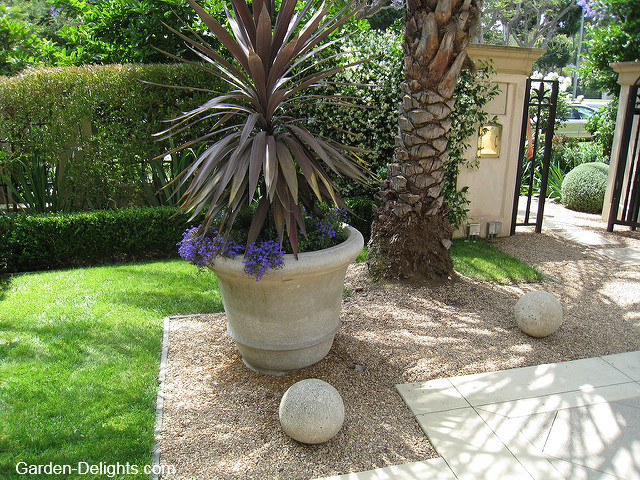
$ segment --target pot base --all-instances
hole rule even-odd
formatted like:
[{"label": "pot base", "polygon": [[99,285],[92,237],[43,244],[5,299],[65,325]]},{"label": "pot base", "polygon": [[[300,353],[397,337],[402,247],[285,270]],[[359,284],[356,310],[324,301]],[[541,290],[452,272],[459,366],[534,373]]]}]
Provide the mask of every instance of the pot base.
[{"label": "pot base", "polygon": [[250,369],[260,373],[277,376],[281,376],[298,369],[310,366],[322,360],[329,352],[333,342],[334,336],[318,344],[308,347],[291,350],[264,350],[251,347],[235,342],[242,357],[243,363]]}]

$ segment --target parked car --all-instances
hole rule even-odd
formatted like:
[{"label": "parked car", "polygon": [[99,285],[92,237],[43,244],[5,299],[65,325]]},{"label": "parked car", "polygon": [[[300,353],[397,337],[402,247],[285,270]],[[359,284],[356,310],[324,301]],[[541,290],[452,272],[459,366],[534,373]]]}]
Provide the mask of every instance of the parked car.
[{"label": "parked car", "polygon": [[583,139],[591,139],[591,133],[586,128],[587,118],[593,113],[597,111],[597,109],[591,106],[581,103],[571,103],[569,107],[569,115],[567,121],[556,128],[556,133],[562,135],[572,138]]}]

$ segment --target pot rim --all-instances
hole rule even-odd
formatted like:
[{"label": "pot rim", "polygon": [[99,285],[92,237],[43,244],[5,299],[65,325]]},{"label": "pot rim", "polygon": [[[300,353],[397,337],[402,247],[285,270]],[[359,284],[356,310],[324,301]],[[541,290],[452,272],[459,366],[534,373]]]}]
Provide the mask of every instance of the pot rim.
[{"label": "pot rim", "polygon": [[[261,282],[268,278],[275,279],[279,277],[304,273],[308,274],[316,269],[331,270],[339,268],[346,264],[350,263],[360,254],[364,247],[364,240],[362,234],[352,226],[345,224],[347,232],[347,240],[337,245],[321,250],[299,253],[297,261],[292,253],[283,255],[284,265],[282,269],[271,269],[266,272],[260,281]],[[218,257],[208,267],[215,272],[233,276],[243,276],[253,280],[244,270],[243,255],[234,258]]]}]

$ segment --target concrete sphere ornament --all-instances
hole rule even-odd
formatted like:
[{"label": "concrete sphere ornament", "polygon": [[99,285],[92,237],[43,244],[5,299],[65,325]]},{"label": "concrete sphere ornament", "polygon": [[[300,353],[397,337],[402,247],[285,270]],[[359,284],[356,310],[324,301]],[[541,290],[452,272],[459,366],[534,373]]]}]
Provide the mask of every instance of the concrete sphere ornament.
[{"label": "concrete sphere ornament", "polygon": [[344,405],[341,397],[337,390],[327,382],[317,379],[306,379],[298,382],[291,386],[284,394],[280,403],[279,412],[280,423],[285,433],[293,439],[306,444],[316,444],[326,442],[337,434],[344,421]]},{"label": "concrete sphere ornament", "polygon": [[515,305],[515,316],[517,324],[526,334],[535,337],[545,337],[555,332],[561,326],[563,313],[561,304],[554,295],[544,291],[532,291],[522,296]]}]

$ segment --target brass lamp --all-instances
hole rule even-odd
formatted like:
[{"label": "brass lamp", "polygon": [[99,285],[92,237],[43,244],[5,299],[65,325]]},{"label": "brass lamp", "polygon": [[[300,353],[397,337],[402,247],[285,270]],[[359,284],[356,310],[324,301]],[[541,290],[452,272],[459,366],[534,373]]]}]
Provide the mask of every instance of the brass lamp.
[{"label": "brass lamp", "polygon": [[485,125],[480,128],[478,139],[478,148],[477,157],[482,158],[496,158],[500,156],[502,125],[496,124],[491,125]]}]

